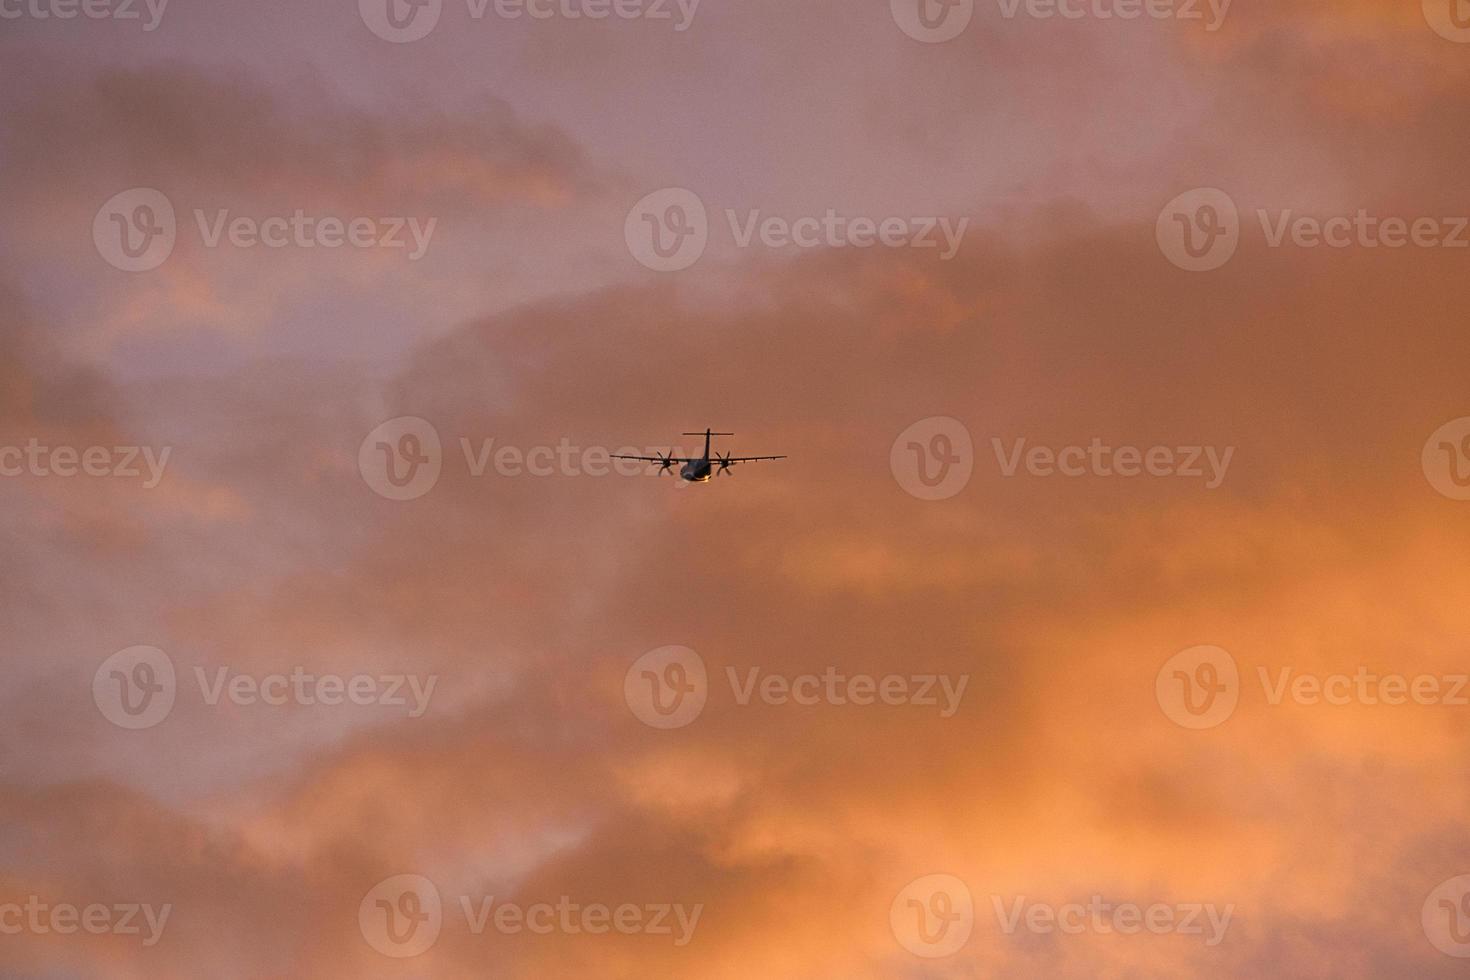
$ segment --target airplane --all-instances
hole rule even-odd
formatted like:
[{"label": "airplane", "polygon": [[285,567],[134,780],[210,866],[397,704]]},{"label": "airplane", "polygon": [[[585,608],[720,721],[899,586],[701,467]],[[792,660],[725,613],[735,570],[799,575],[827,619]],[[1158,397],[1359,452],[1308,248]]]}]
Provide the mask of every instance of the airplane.
[{"label": "airplane", "polygon": [[669,470],[676,464],[682,464],[677,475],[688,483],[707,483],[714,475],[727,473],[732,466],[740,463],[786,459],[786,456],[733,457],[729,455],[711,454],[711,439],[716,436],[733,436],[733,433],[715,433],[708,429],[703,432],[685,432],[684,436],[704,436],[705,441],[703,455],[698,458],[676,457],[672,455],[648,457],[614,455],[610,458],[633,460],[659,464],[658,476]]}]

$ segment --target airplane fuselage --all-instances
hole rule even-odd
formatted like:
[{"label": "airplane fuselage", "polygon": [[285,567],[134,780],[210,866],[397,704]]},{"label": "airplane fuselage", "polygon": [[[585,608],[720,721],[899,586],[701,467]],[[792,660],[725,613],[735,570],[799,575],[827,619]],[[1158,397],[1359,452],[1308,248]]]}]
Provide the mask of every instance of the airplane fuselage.
[{"label": "airplane fuselage", "polygon": [[692,460],[680,468],[680,477],[688,482],[697,483],[708,482],[713,476],[710,460],[706,457],[696,460]]},{"label": "airplane fuselage", "polygon": [[680,468],[680,477],[687,482],[696,483],[708,482],[713,476],[711,461],[711,432],[706,430],[703,455],[699,458],[691,459]]}]

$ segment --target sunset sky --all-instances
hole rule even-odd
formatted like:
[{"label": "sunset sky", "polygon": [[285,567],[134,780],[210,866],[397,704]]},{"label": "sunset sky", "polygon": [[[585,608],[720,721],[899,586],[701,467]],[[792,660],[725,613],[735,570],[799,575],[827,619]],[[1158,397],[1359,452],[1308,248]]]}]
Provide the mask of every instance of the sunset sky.
[{"label": "sunset sky", "polygon": [[[1460,0],[618,0],[0,0],[0,664],[0,976],[25,980],[239,978],[811,978],[1462,977],[1470,964],[1470,336],[1461,295],[1470,273],[1470,2]],[[784,456],[693,485],[608,454],[699,453],[708,427],[720,452]]]}]

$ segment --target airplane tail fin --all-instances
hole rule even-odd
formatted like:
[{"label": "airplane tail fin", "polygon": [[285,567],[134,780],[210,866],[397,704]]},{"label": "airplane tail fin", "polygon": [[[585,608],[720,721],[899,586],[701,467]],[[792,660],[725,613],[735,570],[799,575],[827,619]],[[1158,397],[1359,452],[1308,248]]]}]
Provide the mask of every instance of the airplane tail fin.
[{"label": "airplane tail fin", "polygon": [[703,436],[705,440],[704,451],[704,456],[706,459],[710,458],[711,446],[711,438],[714,436],[733,436],[735,433],[719,432],[714,432],[708,429],[703,432],[687,432],[682,434],[686,436]]}]

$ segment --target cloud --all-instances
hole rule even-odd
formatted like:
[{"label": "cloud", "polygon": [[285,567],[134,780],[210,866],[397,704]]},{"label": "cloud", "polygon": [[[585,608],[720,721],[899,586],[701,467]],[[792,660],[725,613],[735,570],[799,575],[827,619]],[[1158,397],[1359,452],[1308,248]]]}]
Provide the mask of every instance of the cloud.
[{"label": "cloud", "polygon": [[[369,110],[350,105],[326,86],[303,84],[284,94],[247,69],[208,69],[177,62],[137,68],[106,67],[88,71],[81,82],[68,82],[62,69],[32,56],[30,75],[11,67],[14,95],[3,116],[11,139],[3,167],[22,190],[11,197],[12,223],[30,246],[16,260],[32,281],[45,282],[72,268],[91,270],[65,290],[42,290],[48,315],[64,324],[69,348],[101,365],[122,356],[156,364],[160,347],[170,356],[207,329],[238,359],[266,342],[298,349],[307,324],[328,319],[366,351],[404,343],[364,320],[396,315],[409,322],[424,318],[421,296],[432,291],[448,320],[419,324],[418,331],[442,329],[457,309],[482,308],[485,290],[471,287],[487,261],[508,262],[500,231],[513,228],[545,241],[546,215],[584,206],[605,194],[610,182],[576,142],[553,126],[525,121],[502,99],[486,96],[465,109],[394,102]],[[101,261],[89,232],[97,210],[117,193],[139,187],[160,190],[175,208],[177,233],[172,252],[160,267],[144,273],[115,273]],[[299,213],[306,222],[305,242],[290,225],[290,248],[234,246],[234,221],[294,220]],[[373,221],[370,238],[382,248],[330,248],[313,238],[320,221]]]},{"label": "cloud", "polygon": [[[1409,570],[1441,562],[1455,539],[1417,468],[1418,443],[1453,405],[1459,385],[1451,369],[1423,370],[1414,389],[1346,405],[1317,391],[1363,390],[1405,354],[1389,323],[1453,258],[1323,260],[1248,249],[1217,279],[1185,279],[1153,249],[1149,228],[1096,228],[1033,250],[988,240],[951,270],[908,255],[833,254],[745,269],[761,307],[708,312],[659,287],[610,290],[489,319],[428,347],[375,395],[368,382],[300,394],[314,427],[260,412],[271,391],[214,385],[218,415],[187,441],[198,474],[250,500],[241,532],[270,547],[240,569],[250,588],[193,589],[170,604],[167,634],[181,665],[436,672],[446,708],[417,721],[364,712],[341,726],[302,707],[212,710],[194,703],[138,742],[182,764],[168,792],[211,786],[212,810],[324,918],[309,939],[263,915],[253,929],[305,947],[294,962],[368,968],[350,924],[355,892],[405,868],[429,875],[449,895],[705,902],[705,926],[689,951],[632,939],[487,941],[456,926],[424,961],[448,976],[491,960],[513,975],[572,969],[604,954],[615,972],[693,964],[703,975],[810,975],[820,962],[857,977],[904,968],[887,932],[887,893],[938,867],[972,881],[986,919],[961,961],[1001,969],[1249,972],[1262,947],[1307,971],[1322,947],[1282,946],[1254,923],[1296,921],[1371,962],[1434,969],[1431,951],[1380,945],[1377,894],[1353,896],[1362,876],[1316,870],[1350,863],[1394,883],[1382,901],[1411,901],[1424,873],[1407,856],[1441,833],[1412,817],[1427,799],[1449,819],[1467,804],[1441,780],[1458,744],[1434,708],[1348,709],[1326,717],[1252,696],[1219,733],[1184,733],[1153,705],[1153,674],[1174,651],[1203,641],[1225,644],[1244,668],[1451,670],[1456,583],[1443,567],[1432,591]],[[649,478],[470,476],[457,439],[525,445],[648,443],[705,421],[737,428],[740,446],[791,453],[791,461],[683,492]],[[1097,891],[1117,901],[1234,901],[1245,924],[1218,955],[1189,944],[1004,937],[989,912],[990,894],[1082,902]],[[1038,441],[1213,442],[1238,446],[1237,476],[1215,493],[1184,483],[1002,477],[990,436]],[[919,707],[739,705],[726,671],[818,675],[831,665],[847,674],[968,674],[968,696],[953,719]],[[936,507],[908,497],[887,472],[888,441],[923,410],[965,419],[976,435],[977,475],[963,496]],[[445,474],[427,499],[403,506],[372,496],[354,468],[357,441],[384,416],[425,415],[447,444]],[[712,701],[694,726],[669,733],[644,728],[621,703],[622,674],[639,653],[668,642],[695,646],[712,671]],[[1425,311],[1413,334],[1422,363],[1456,364],[1465,343],[1450,314]],[[966,311],[942,331],[890,323],[889,282],[904,282],[920,308]],[[269,514],[310,513],[320,551],[296,554]],[[1273,309],[1302,313],[1289,326],[1249,317],[1257,292],[1274,289]],[[1362,616],[1367,602],[1411,605],[1413,617]],[[160,386],[149,397],[160,417],[189,395]],[[514,382],[482,397],[488,372],[516,364]],[[210,916],[228,914],[220,895],[184,893]],[[260,481],[256,447],[286,446]],[[173,744],[216,746],[186,763]],[[159,585],[179,574],[155,554]],[[222,755],[221,735],[251,748]],[[184,873],[166,854],[159,874]]]},{"label": "cloud", "polygon": [[[8,936],[4,970],[118,976],[696,976],[700,977],[1454,975],[1418,923],[1425,895],[1465,866],[1462,707],[1271,703],[1276,674],[1462,673],[1465,526],[1419,471],[1423,440],[1464,407],[1469,344],[1453,294],[1464,260],[1452,249],[1272,249],[1250,228],[1232,262],[1208,275],[1175,269],[1153,240],[1157,206],[1185,186],[1221,179],[1242,206],[1436,208],[1435,181],[1388,182],[1389,163],[1418,158],[1435,175],[1459,164],[1430,64],[1405,18],[1358,4],[1331,22],[1304,6],[1237,14],[1216,45],[1158,34],[1129,39],[1130,86],[1195,74],[1189,96],[1217,87],[1200,116],[1159,137],[1175,106],[1160,94],[1131,129],[1126,104],[1099,115],[1099,32],[974,34],[939,55],[894,36],[899,64],[944,66],[943,106],[915,111],[911,129],[885,130],[912,98],[866,94],[876,135],[921,149],[992,141],[961,62],[978,49],[1019,91],[1032,64],[1066,72],[1019,102],[1047,138],[1015,151],[1044,170],[1070,119],[1092,121],[1071,160],[999,202],[953,262],[886,248],[708,257],[686,274],[589,285],[551,272],[552,296],[486,305],[460,265],[440,270],[453,302],[421,284],[397,299],[437,322],[400,357],[363,364],[331,316],[302,328],[301,349],[219,365],[190,348],[203,324],[251,337],[328,265],[184,253],[157,278],[75,277],[118,317],[74,345],[68,292],[30,266],[0,301],[0,440],[172,446],[170,475],[153,491],[103,480],[5,479],[0,609],[9,639],[0,841],[8,861],[0,902],[35,893],[52,901],[173,903],[165,939],[147,950],[123,937]],[[9,172],[38,174],[19,206],[17,237],[66,254],[112,187],[163,179],[186,201],[207,187],[225,204],[570,210],[573,233],[623,246],[607,197],[613,158],[498,102],[479,113],[357,110],[320,91],[283,92],[250,76],[176,66],[120,71],[57,93],[35,84],[11,109]],[[729,448],[790,455],[696,488],[651,476],[473,474],[464,447],[657,447],[706,426],[738,432]],[[474,935],[459,909],[495,901],[701,905],[688,947],[655,935]],[[1195,936],[1004,932],[994,905],[1083,902],[1233,904],[1232,926],[1218,948]],[[435,696],[422,718],[385,706],[207,702],[195,679],[222,669],[256,680],[277,673],[434,676]],[[1234,448],[1219,488],[1184,478],[1006,475],[1000,454],[1025,445]],[[372,950],[357,925],[358,903],[380,880],[405,872],[430,877],[446,903],[445,931],[424,957],[398,964]],[[889,905],[907,883],[932,872],[960,876],[976,898],[975,936],[948,961],[919,961],[893,935]],[[110,725],[92,701],[93,672],[109,653],[142,642],[165,649],[181,679],[174,711],[153,729]],[[1160,710],[1154,684],[1166,659],[1198,643],[1226,647],[1241,668],[1240,705],[1219,728],[1189,732]],[[957,712],[926,705],[741,701],[746,677],[965,678]],[[646,727],[624,703],[627,670],[641,654],[672,643],[694,648],[709,671],[708,703],[688,727]],[[378,497],[357,468],[366,434],[402,414],[428,419],[445,447],[438,485],[413,502]],[[927,416],[958,418],[973,436],[974,477],[952,500],[919,501],[890,472],[893,439]],[[1069,185],[1113,120],[1138,142],[1098,159],[1129,207]],[[1410,52],[1391,112],[1349,79],[1355,51],[1379,65]],[[406,280],[371,263],[323,280],[369,309]],[[134,327],[175,365],[139,380],[104,367]],[[1287,55],[1316,56],[1310,78]]]}]

